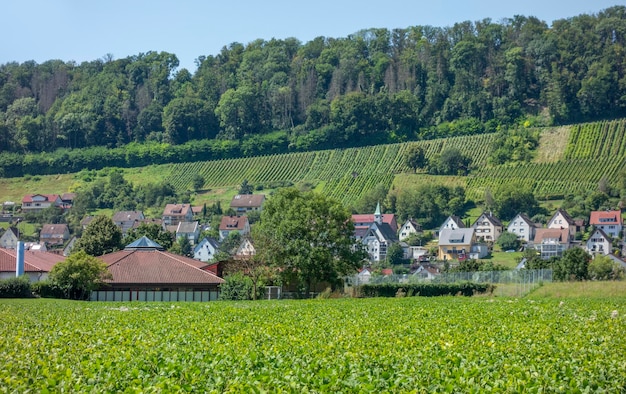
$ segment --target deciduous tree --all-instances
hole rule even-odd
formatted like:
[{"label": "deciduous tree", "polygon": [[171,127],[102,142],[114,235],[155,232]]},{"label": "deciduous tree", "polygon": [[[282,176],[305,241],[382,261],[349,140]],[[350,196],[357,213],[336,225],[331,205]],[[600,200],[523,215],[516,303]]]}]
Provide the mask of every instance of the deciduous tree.
[{"label": "deciduous tree", "polygon": [[274,196],[265,203],[260,223],[256,225],[253,235],[256,247],[274,266],[278,267],[285,282],[296,284],[305,291],[305,296],[309,295],[313,285],[317,282],[327,282],[336,286],[340,281],[341,276],[354,272],[364,257],[362,251],[354,249],[353,231],[354,227],[348,212],[339,202],[314,192],[301,192],[294,188],[280,189]]}]

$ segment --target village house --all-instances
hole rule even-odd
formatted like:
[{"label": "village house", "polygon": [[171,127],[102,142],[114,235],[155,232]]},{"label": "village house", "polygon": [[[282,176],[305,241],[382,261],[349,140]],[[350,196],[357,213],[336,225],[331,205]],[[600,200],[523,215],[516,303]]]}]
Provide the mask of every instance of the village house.
[{"label": "village house", "polygon": [[521,241],[529,242],[534,239],[535,234],[536,226],[528,216],[522,213],[518,213],[509,223],[507,227],[508,232],[516,235]]},{"label": "village house", "polygon": [[[383,223],[385,223],[389,225],[394,233],[397,233],[398,227],[396,219],[394,214],[381,214],[380,204],[378,203],[374,214],[353,214],[351,218],[354,224],[355,230],[355,235],[357,238],[357,240],[361,239],[367,230],[376,220],[377,216],[381,217]],[[361,235],[361,237],[357,236]]]},{"label": "village house", "polygon": [[503,226],[499,219],[492,215],[491,212],[484,212],[474,223],[471,227],[475,229],[476,238],[488,242],[495,242],[503,232]]},{"label": "village house", "polygon": [[101,288],[91,293],[91,300],[96,301],[207,301],[218,300],[219,285],[225,281],[209,271],[207,264],[197,260],[167,252],[158,244],[146,237],[141,238],[130,244],[123,250],[104,255],[99,257],[106,265],[111,276]]},{"label": "village house", "polygon": [[419,223],[412,219],[408,219],[401,227],[399,231],[399,241],[403,241],[409,238],[413,234],[417,234],[422,232],[422,228]]},{"label": "village house", "polygon": [[528,246],[535,249],[539,252],[542,259],[548,259],[552,257],[561,257],[564,251],[570,248],[571,244],[570,231],[568,228],[538,228],[535,233],[535,238]]},{"label": "village house", "polygon": [[575,222],[567,212],[563,209],[559,208],[551,218],[548,222],[547,228],[552,229],[566,229],[569,237],[568,242],[575,239],[575,235],[577,230],[577,226]]},{"label": "village house", "polygon": [[447,228],[440,231],[439,235],[438,256],[438,260],[462,260],[466,259],[471,250],[472,245],[476,244],[476,237],[474,228],[461,228],[453,229]]},{"label": "village house", "polygon": [[201,240],[197,244],[194,249],[194,259],[199,260],[203,262],[207,262],[213,259],[217,253],[219,248],[218,242],[212,238],[206,237]]},{"label": "village house", "polygon": [[56,246],[64,245],[63,244],[70,239],[70,235],[69,228],[67,224],[44,224],[40,233],[40,242],[45,242],[47,245]]},{"label": "village house", "polygon": [[601,228],[596,228],[585,244],[585,249],[589,254],[594,255],[599,254],[606,255],[610,254],[612,250],[612,246],[611,237],[606,234]]},{"label": "village house", "polygon": [[251,256],[253,256],[256,254],[256,250],[253,243],[251,238],[246,236],[242,240],[240,244],[235,253],[235,258],[243,258]]},{"label": "village house", "polygon": [[618,238],[619,237],[623,227],[623,223],[620,210],[609,210],[605,211],[591,211],[590,217],[589,224],[593,226],[597,229],[600,229],[607,235],[614,238]]},{"label": "village house", "polygon": [[[395,223],[395,216],[388,222],[384,222],[384,216],[380,211],[380,205],[379,203],[373,216],[373,221],[367,228],[360,240],[358,239],[365,248],[368,253],[370,261],[377,262],[386,260],[388,248],[394,243],[399,242],[396,233],[397,227],[394,229],[389,222]],[[358,215],[362,217],[366,215]],[[366,218],[358,218],[362,220]]]},{"label": "village house", "polygon": [[181,222],[191,222],[193,219],[193,213],[192,208],[190,204],[167,204],[164,210],[162,215],[163,225],[168,226],[177,226]]},{"label": "village house", "polygon": [[238,194],[233,197],[231,201],[230,206],[235,212],[237,216],[245,215],[249,212],[254,211],[262,211],[262,206],[265,201],[266,197],[264,194]]},{"label": "village house", "polygon": [[454,230],[461,228],[465,228],[466,227],[464,223],[462,221],[460,217],[452,215],[447,218],[442,224],[439,229],[439,233],[440,232],[445,229],[449,229]]},{"label": "village house", "polygon": [[199,221],[194,221],[192,222],[180,222],[177,227],[175,235],[176,235],[176,239],[185,238],[189,241],[192,246],[196,245],[200,232]]},{"label": "village house", "polygon": [[[56,264],[65,260],[64,256],[57,254],[44,251],[25,250],[23,255],[24,259],[24,274],[28,277],[30,282],[35,282],[42,281],[47,279],[51,270]],[[17,249],[12,249],[0,248],[0,279],[16,278],[17,256]]]},{"label": "village house", "polygon": [[19,230],[14,227],[9,227],[0,237],[0,247],[2,248],[15,249],[19,238]]},{"label": "village house", "polygon": [[244,236],[250,233],[250,225],[247,216],[223,216],[219,226],[220,242],[227,238],[229,234],[233,232],[237,232],[243,236]]},{"label": "village house", "polygon": [[61,198],[58,194],[28,194],[23,197],[22,202],[22,212],[26,213],[33,212],[38,212],[44,210],[53,206],[61,208],[63,207],[63,202]]},{"label": "village house", "polygon": [[124,236],[130,229],[135,227],[139,223],[145,219],[144,215],[142,211],[118,211],[113,215],[112,220],[121,230]]}]

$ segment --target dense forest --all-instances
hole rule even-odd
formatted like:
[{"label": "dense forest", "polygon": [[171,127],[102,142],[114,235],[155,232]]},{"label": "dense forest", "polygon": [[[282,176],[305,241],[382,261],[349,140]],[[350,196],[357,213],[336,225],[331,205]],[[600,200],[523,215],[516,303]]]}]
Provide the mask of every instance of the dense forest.
[{"label": "dense forest", "polygon": [[[535,17],[516,16],[496,23],[490,20],[460,22],[451,27],[414,26],[403,29],[367,29],[344,38],[319,37],[303,44],[295,38],[227,44],[218,55],[198,57],[195,74],[180,68],[176,54],[151,52],[116,60],[111,56],[79,64],[59,60],[0,64],[0,150],[8,167],[12,157],[57,150],[96,147],[119,148],[133,142],[165,145],[182,145],[198,139],[226,145],[226,156],[361,145],[481,133],[524,123],[528,125],[560,124],[626,116],[626,6],[616,6],[595,14],[554,21],[551,26]],[[255,149],[245,150],[245,140]]]}]

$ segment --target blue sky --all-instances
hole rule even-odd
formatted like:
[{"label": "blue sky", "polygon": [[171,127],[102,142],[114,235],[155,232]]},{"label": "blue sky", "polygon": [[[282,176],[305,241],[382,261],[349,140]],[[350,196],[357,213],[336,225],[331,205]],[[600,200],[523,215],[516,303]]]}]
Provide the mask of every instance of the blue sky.
[{"label": "blue sky", "polygon": [[33,60],[39,63],[52,59],[81,62],[95,60],[111,53],[115,59],[152,51],[165,51],[176,54],[182,67],[195,71],[194,60],[202,55],[216,55],[223,46],[233,42],[248,43],[258,38],[265,39],[295,37],[304,43],[318,36],[343,37],[365,28],[403,28],[416,25],[447,26],[467,20],[474,21],[489,18],[496,22],[515,15],[534,16],[550,24],[554,20],[572,17],[584,13],[594,13],[615,5],[626,5],[626,0],[528,0],[520,1],[498,0],[433,0],[429,1],[407,0],[392,1],[320,0],[302,2],[282,0],[254,1],[244,0],[223,2],[182,0],[175,1],[153,0],[105,0],[101,1],[81,0],[4,0],[0,10],[0,64]]}]

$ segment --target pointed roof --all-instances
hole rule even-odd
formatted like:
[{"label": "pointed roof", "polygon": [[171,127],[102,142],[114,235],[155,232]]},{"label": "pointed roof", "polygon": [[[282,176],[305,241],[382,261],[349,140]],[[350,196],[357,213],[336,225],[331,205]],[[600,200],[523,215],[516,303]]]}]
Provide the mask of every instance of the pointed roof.
[{"label": "pointed roof", "polygon": [[509,226],[518,218],[523,221],[527,223],[530,227],[534,227],[535,225],[535,224],[526,214],[522,213],[518,213],[509,224]]},{"label": "pointed roof", "polygon": [[548,222],[549,223],[556,218],[556,216],[560,213],[566,221],[568,225],[575,225],[575,223],[573,219],[571,217],[564,209],[560,208],[559,208],[551,218]]},{"label": "pointed roof", "polygon": [[143,236],[125,247],[125,250],[134,250],[145,249],[143,250],[149,249],[164,250],[164,248],[159,244],[153,241],[147,237]]},{"label": "pointed roof", "polygon": [[500,220],[494,216],[493,216],[491,212],[483,212],[479,218],[474,222],[473,227],[477,226],[481,219],[489,221],[493,226],[499,227],[503,226]]},{"label": "pointed roof", "polygon": [[129,285],[141,285],[162,286],[203,285],[220,284],[225,281],[212,273],[204,270],[208,264],[190,258],[155,249],[135,250],[126,249],[101,256],[98,258],[106,263],[108,270],[113,278],[105,282],[118,286]]},{"label": "pointed roof", "polygon": [[377,204],[374,215],[379,216],[381,215],[380,202],[377,202]]},{"label": "pointed roof", "polygon": [[612,238],[605,233],[601,228],[595,228],[595,229],[592,234],[589,238],[590,241],[594,236],[597,233],[606,240],[606,241],[611,242]]}]

